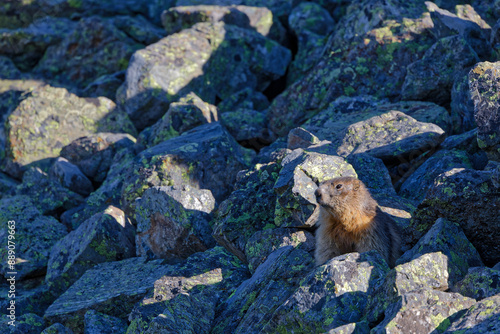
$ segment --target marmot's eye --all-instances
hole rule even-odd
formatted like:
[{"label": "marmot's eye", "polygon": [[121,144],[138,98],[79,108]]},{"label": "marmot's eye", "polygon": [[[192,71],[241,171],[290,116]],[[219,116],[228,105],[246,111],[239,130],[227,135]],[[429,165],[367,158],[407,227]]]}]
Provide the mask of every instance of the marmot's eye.
[{"label": "marmot's eye", "polygon": [[337,184],[336,187],[336,189],[341,189],[342,188],[342,184]]}]

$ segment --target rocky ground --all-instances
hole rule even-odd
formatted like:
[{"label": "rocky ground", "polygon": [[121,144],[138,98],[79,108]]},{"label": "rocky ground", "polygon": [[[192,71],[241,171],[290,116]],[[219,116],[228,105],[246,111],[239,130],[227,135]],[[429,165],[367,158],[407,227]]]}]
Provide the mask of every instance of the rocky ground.
[{"label": "rocky ground", "polygon": [[[500,1],[336,0],[301,1],[297,0],[10,0],[0,3],[0,256],[2,333],[500,333]],[[314,264],[315,189],[320,181],[339,176],[356,176],[364,182],[381,207],[403,229],[403,255],[392,270],[376,252],[344,254],[317,268]],[[9,266],[8,240],[15,242],[15,268]]]}]

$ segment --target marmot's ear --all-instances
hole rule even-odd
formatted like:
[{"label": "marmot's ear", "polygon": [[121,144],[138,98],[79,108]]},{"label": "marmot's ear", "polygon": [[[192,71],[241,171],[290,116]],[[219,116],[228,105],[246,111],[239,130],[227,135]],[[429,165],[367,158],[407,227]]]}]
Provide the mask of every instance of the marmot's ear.
[{"label": "marmot's ear", "polygon": [[360,181],[356,179],[355,181],[354,179],[353,189],[356,191],[359,189],[361,184]]}]

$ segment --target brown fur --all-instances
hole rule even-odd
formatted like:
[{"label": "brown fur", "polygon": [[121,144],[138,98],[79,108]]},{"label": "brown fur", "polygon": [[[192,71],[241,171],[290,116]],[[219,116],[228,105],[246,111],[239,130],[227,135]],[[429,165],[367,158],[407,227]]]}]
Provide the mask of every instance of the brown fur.
[{"label": "brown fur", "polygon": [[321,265],[333,257],[350,252],[365,252],[371,250],[377,250],[384,258],[390,267],[394,267],[396,261],[400,254],[400,245],[401,241],[398,227],[392,219],[377,207],[377,202],[373,199],[365,186],[360,180],[350,177],[340,177],[321,183],[315,193],[320,209],[318,221],[319,227],[316,233],[316,248],[315,255],[316,265]]}]

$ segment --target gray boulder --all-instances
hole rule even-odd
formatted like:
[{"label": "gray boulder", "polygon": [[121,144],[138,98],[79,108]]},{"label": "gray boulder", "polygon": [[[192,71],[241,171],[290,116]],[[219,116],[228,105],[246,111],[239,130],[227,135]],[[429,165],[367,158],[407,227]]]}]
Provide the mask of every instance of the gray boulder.
[{"label": "gray boulder", "polygon": [[57,242],[51,249],[47,272],[45,280],[49,287],[56,291],[64,291],[80,277],[87,270],[99,263],[121,260],[135,255],[134,232],[134,228],[128,219],[121,210],[110,205],[104,212],[96,214],[82,224],[76,229]]},{"label": "gray boulder", "polygon": [[474,299],[479,300],[500,294],[500,272],[497,270],[484,267],[474,267],[469,269],[467,275],[453,287],[453,291]]},{"label": "gray boulder", "polygon": [[110,316],[93,310],[90,310],[85,313],[84,318],[84,334],[104,334],[125,333],[127,329],[127,323],[125,320]]},{"label": "gray boulder", "polygon": [[[0,268],[0,273],[5,276],[9,276],[8,272],[17,271],[16,280],[41,275],[46,271],[50,252],[51,249],[56,242],[67,234],[66,227],[52,217],[44,216],[34,205],[28,196],[15,196],[0,200],[0,218],[6,223],[1,226],[0,233],[0,239],[5,246],[0,249],[0,256],[2,265]],[[13,234],[9,231],[8,226],[13,226],[15,233],[14,243],[15,247],[15,258],[26,260],[19,263],[14,263],[12,269],[8,262],[9,258],[8,249],[8,236]],[[8,225],[9,220],[16,223]]]},{"label": "gray boulder", "polygon": [[221,116],[221,122],[228,130],[237,141],[246,147],[251,147],[259,149],[273,142],[274,136],[267,127],[267,121],[266,112],[259,111],[248,109],[236,109],[238,110],[225,112]]},{"label": "gray boulder", "polygon": [[143,256],[163,258],[172,261],[184,259],[194,253],[204,251],[216,245],[211,235],[212,231],[210,224],[211,214],[215,206],[215,200],[210,190],[192,188],[187,185],[179,188],[163,186],[150,188],[145,191],[140,199],[136,200],[134,212],[132,216],[137,226],[136,244],[138,256]]},{"label": "gray boulder", "polygon": [[169,36],[135,53],[131,59],[127,72],[125,84],[119,91],[117,97],[139,130],[152,124],[164,114],[169,104],[192,91],[208,103],[214,103],[216,98],[224,99],[246,87],[262,91],[274,80],[283,75],[291,58],[289,50],[253,31],[220,22],[216,23],[198,23],[191,28]]},{"label": "gray boulder", "polygon": [[70,163],[67,159],[58,157],[52,166],[49,172],[51,177],[57,180],[65,187],[81,195],[86,196],[95,190],[91,182],[80,170],[77,166]]},{"label": "gray boulder", "polygon": [[262,93],[258,91],[253,90],[247,87],[236,93],[228,97],[219,103],[217,107],[220,113],[223,113],[229,111],[234,111],[240,109],[249,109],[253,110],[262,111],[269,107],[269,101],[267,97]]},{"label": "gray boulder", "polygon": [[44,329],[41,333],[42,334],[73,334],[73,331],[70,329],[59,323],[56,323]]},{"label": "gray boulder", "polygon": [[492,333],[500,331],[500,322],[498,318],[498,314],[500,311],[500,296],[496,295],[482,300],[473,305],[452,322],[448,329],[443,333],[455,333],[459,332],[468,333]]}]

